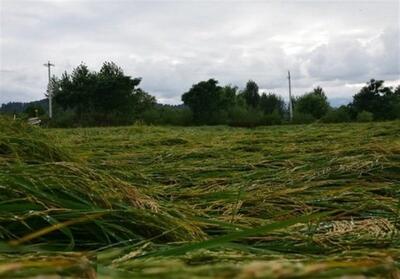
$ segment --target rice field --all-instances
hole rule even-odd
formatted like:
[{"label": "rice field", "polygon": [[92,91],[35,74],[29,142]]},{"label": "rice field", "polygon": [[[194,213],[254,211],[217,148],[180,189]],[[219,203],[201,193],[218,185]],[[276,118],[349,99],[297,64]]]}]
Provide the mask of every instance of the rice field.
[{"label": "rice field", "polygon": [[0,278],[200,278],[241,278],[400,278],[400,122],[272,126],[247,129],[221,126],[209,127],[156,127],[140,125],[109,128],[43,129],[0,118]]}]

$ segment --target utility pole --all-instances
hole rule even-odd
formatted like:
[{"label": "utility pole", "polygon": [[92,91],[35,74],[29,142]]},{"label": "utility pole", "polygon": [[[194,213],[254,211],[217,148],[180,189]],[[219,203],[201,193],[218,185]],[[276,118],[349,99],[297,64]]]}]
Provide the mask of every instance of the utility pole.
[{"label": "utility pole", "polygon": [[52,107],[52,98],[51,81],[51,69],[52,65],[54,67],[55,65],[50,63],[50,61],[49,61],[45,64],[43,64],[44,66],[48,68],[48,85],[47,90],[49,101],[49,118],[51,119],[53,114]]},{"label": "utility pole", "polygon": [[292,102],[291,85],[291,80],[290,71],[288,71],[288,76],[289,92],[289,111],[290,121],[294,120],[293,119],[293,106]]}]

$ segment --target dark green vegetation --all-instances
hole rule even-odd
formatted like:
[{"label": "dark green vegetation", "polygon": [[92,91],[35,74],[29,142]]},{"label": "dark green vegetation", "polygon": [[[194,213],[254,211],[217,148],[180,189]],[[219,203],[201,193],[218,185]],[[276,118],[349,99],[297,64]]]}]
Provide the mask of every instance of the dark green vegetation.
[{"label": "dark green vegetation", "polygon": [[352,278],[400,278],[400,122],[347,124],[279,126],[252,129],[230,128],[221,126],[192,128],[135,126],[116,128],[91,128],[47,130],[0,118],[0,278],[26,278],[41,275],[45,278],[109,278],[339,278],[345,274]]},{"label": "dark green vegetation", "polygon": [[53,86],[53,90],[55,102],[62,109],[58,113],[69,111],[72,116],[74,122],[84,126],[104,125],[108,126],[130,124],[141,115],[144,111],[149,109],[155,105],[155,98],[151,96],[139,88],[137,88],[141,80],[140,78],[132,78],[125,75],[120,67],[113,63],[105,62],[99,72],[92,72],[83,64],[74,69],[72,74],[64,73],[60,79],[54,79]]},{"label": "dark green vegetation", "polygon": [[[50,122],[45,116],[41,117],[45,126],[60,127],[76,127],[130,125],[136,122],[159,125],[174,125],[179,126],[202,125],[223,125],[250,127],[265,125],[274,125],[291,123],[300,124],[318,122],[331,123],[358,122],[367,122],[400,119],[400,85],[395,88],[385,86],[384,81],[371,79],[358,93],[353,96],[353,100],[350,104],[336,108],[331,107],[324,91],[321,87],[317,87],[311,91],[292,99],[294,111],[294,118],[290,120],[288,106],[281,97],[273,93],[261,93],[256,82],[249,80],[242,91],[236,86],[229,85],[221,86],[216,79],[211,79],[194,84],[188,91],[182,94],[183,105],[174,106],[157,104],[155,98],[138,87],[141,79],[125,75],[122,69],[113,63],[105,62],[99,72],[91,71],[83,63],[74,69],[71,74],[64,73],[60,79],[54,77],[51,86],[54,96],[54,117]],[[0,113],[12,114],[17,113],[19,118],[41,116],[47,108],[46,99],[28,104],[18,103],[10,103],[2,105]]]},{"label": "dark green vegetation", "polygon": [[[99,73],[89,71],[86,66],[82,65],[75,69],[71,75],[65,74],[62,79],[54,81],[56,103],[65,110],[58,110],[56,119],[52,121],[53,126],[86,126],[128,124],[139,121],[149,124],[186,126],[191,125],[214,125],[225,124],[233,126],[255,127],[253,126],[285,124],[289,122],[289,112],[283,99],[274,93],[260,94],[258,84],[250,79],[243,90],[231,85],[221,86],[217,80],[211,79],[194,84],[187,92],[182,95],[183,106],[167,106],[157,105],[154,98],[139,88],[135,88],[140,82],[139,78],[133,79],[124,75],[123,71],[112,63],[105,63]],[[375,120],[391,120],[400,118],[400,86],[396,89],[384,86],[384,81],[372,80],[354,96],[353,102],[348,105],[337,108],[330,107],[326,94],[321,87],[315,88],[312,92],[293,98],[294,114],[293,122],[298,124],[317,122],[336,123],[356,121],[361,122],[369,122]]]},{"label": "dark green vegetation", "polygon": [[26,116],[23,114],[25,114],[30,117],[32,116],[32,111],[36,114],[34,110],[38,108],[38,115],[41,116],[42,112],[47,113],[48,111],[48,99],[41,99],[43,100],[28,102],[29,103],[17,102],[12,102],[6,103],[1,105],[0,110],[0,114],[11,115],[15,114],[21,117],[22,116]]}]

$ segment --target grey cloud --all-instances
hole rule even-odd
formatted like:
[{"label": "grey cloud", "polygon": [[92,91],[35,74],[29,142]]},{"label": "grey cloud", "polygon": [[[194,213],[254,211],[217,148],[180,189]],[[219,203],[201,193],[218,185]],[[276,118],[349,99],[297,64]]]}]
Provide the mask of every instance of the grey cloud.
[{"label": "grey cloud", "polygon": [[93,71],[98,69],[103,61],[111,60],[122,66],[128,75],[143,77],[141,87],[155,95],[160,102],[179,103],[181,94],[189,89],[192,84],[204,79],[215,78],[222,84],[233,84],[243,87],[248,79],[254,79],[265,91],[274,91],[283,96],[287,95],[287,70],[291,69],[295,94],[302,94],[317,85],[323,86],[330,98],[350,98],[356,89],[345,84],[364,82],[373,77],[388,80],[399,80],[399,1],[308,1],[229,2],[211,1],[75,1],[43,1],[1,0],[1,28],[0,103],[15,100],[33,100],[44,97],[47,79],[46,69],[41,65],[49,59],[55,63],[54,74],[59,75],[66,70],[70,71],[83,60]]},{"label": "grey cloud", "polygon": [[399,48],[400,50],[399,30],[391,27],[382,31],[368,41],[363,43],[356,38],[344,37],[339,37],[326,44],[319,46],[308,54],[305,58],[305,65],[308,75],[313,76],[317,76],[322,80],[331,80],[338,79],[344,81],[362,82],[375,76],[385,76],[390,79],[395,79],[400,77],[400,71]]}]

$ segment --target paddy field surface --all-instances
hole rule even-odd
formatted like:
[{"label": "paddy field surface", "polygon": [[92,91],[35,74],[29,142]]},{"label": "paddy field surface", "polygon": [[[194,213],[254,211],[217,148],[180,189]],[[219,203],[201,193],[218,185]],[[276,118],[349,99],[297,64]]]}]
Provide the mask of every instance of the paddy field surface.
[{"label": "paddy field surface", "polygon": [[208,127],[158,127],[137,125],[126,127],[102,128],[50,129],[33,127],[6,119],[0,119],[0,278],[222,278],[400,278],[400,122],[269,126],[249,129],[220,126]]}]

